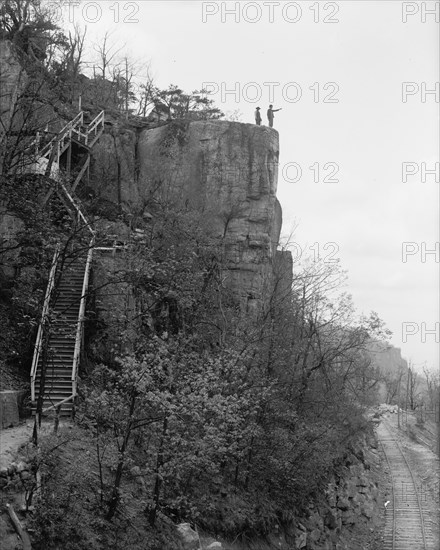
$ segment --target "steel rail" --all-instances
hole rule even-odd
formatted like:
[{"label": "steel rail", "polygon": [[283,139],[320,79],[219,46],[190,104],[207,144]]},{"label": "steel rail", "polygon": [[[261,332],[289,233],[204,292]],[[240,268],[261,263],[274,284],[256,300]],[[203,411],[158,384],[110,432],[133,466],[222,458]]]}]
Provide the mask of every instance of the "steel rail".
[{"label": "steel rail", "polygon": [[396,498],[394,486],[394,478],[392,474],[392,470],[390,462],[387,454],[386,453],[385,448],[382,442],[380,442],[390,473],[391,480],[392,502],[393,513],[392,528],[392,550],[396,549],[395,548],[396,524]]},{"label": "steel rail", "polygon": [[[407,459],[398,441],[393,437],[385,420],[383,420],[383,424],[391,438],[391,439],[387,441],[394,443],[395,448],[398,449],[400,455],[403,459],[404,464],[410,476],[414,489],[414,493],[417,503],[417,509],[419,514],[423,546],[423,550],[428,550],[423,511],[414,475]],[[393,527],[392,550],[395,550],[396,546],[396,525],[397,521],[396,496],[395,477],[392,472],[391,462],[386,452],[385,447],[381,440],[381,445],[390,470],[390,474],[392,482],[393,500]]]}]

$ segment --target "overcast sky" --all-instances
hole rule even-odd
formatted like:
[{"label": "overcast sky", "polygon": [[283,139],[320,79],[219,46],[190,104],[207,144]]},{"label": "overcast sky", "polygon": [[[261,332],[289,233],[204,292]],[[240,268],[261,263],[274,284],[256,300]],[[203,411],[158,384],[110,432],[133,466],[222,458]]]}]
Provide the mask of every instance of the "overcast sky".
[{"label": "overcast sky", "polygon": [[77,2],[70,9],[70,20],[88,28],[89,40],[102,36],[106,30],[113,30],[112,40],[124,44],[131,57],[150,62],[158,86],[165,88],[173,82],[189,92],[209,83],[216,105],[226,112],[240,111],[242,122],[253,122],[254,107],[261,106],[264,124],[269,103],[283,110],[276,114],[275,125],[280,135],[280,161],[278,195],[282,208],[286,235],[296,225],[294,239],[297,244],[292,252],[319,253],[328,260],[338,258],[349,273],[349,290],[360,313],[375,310],[393,332],[392,344],[401,348],[405,358],[420,366],[425,360],[431,368],[439,366],[439,85],[439,1],[403,2],[396,0],[349,0],[333,2],[276,2],[123,1]]}]

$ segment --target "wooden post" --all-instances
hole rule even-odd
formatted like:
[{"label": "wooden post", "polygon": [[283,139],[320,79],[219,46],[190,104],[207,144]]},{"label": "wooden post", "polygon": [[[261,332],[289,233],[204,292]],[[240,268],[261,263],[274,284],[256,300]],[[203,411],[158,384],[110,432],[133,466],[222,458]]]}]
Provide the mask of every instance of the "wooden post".
[{"label": "wooden post", "polygon": [[55,411],[54,429],[54,433],[56,434],[58,433],[60,414],[61,406],[60,404],[56,406]]},{"label": "wooden post", "polygon": [[6,506],[9,516],[14,527],[22,542],[23,550],[32,550],[30,538],[17,516],[12,505],[7,502]]},{"label": "wooden post", "polygon": [[67,152],[67,162],[66,169],[67,177],[70,178],[71,170],[71,164],[72,150],[72,146],[71,131],[69,134],[69,146]]},{"label": "wooden post", "polygon": [[33,443],[37,446],[38,444],[38,431],[39,415],[36,411],[32,438]]}]

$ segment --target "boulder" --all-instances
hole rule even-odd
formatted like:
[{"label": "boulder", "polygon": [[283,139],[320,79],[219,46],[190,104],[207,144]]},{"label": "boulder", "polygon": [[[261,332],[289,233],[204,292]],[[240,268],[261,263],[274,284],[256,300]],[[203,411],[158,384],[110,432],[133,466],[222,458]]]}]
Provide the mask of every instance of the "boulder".
[{"label": "boulder", "polygon": [[319,529],[313,529],[309,534],[309,538],[312,544],[315,543],[319,542],[319,541],[321,537],[321,530]]},{"label": "boulder", "polygon": [[143,493],[145,493],[147,490],[146,484],[141,470],[139,466],[133,466],[130,470],[130,475],[134,477],[136,484],[138,488],[138,492]]},{"label": "boulder", "polygon": [[338,524],[337,518],[335,514],[333,512],[329,511],[328,511],[325,517],[325,518],[324,522],[325,526],[332,530],[337,528]]},{"label": "boulder", "polygon": [[343,525],[351,525],[355,524],[357,520],[357,516],[352,511],[348,510],[342,512],[341,520]]},{"label": "boulder", "polygon": [[350,503],[348,499],[343,497],[344,498],[339,498],[337,502],[337,508],[344,511],[349,509],[350,507]]},{"label": "boulder", "polygon": [[18,401],[17,396],[19,392],[11,390],[6,390],[1,392],[0,393],[0,425],[2,429],[15,426],[19,424],[19,416]]},{"label": "boulder", "polygon": [[295,538],[295,547],[299,550],[306,548],[307,544],[307,533],[303,531],[302,530]]},{"label": "boulder", "polygon": [[16,470],[19,473],[30,470],[29,469],[29,465],[27,464],[23,461],[20,461],[17,463]]},{"label": "boulder", "polygon": [[200,548],[200,545],[198,533],[192,529],[189,523],[182,523],[177,526],[177,530],[180,536],[181,540],[183,544],[184,550],[196,550]]},{"label": "boulder", "polygon": [[373,517],[374,513],[374,504],[371,502],[365,502],[361,508],[361,512],[366,518],[370,519]]}]

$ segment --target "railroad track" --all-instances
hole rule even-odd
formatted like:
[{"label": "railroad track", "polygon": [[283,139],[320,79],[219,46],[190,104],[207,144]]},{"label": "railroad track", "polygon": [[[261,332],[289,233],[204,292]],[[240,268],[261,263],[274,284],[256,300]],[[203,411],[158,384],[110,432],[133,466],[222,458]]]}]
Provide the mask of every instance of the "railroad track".
[{"label": "railroad track", "polygon": [[428,510],[424,510],[424,500],[418,491],[417,483],[406,457],[399,443],[394,437],[383,420],[377,431],[378,437],[389,468],[392,484],[392,495],[386,510],[386,516],[383,545],[382,550],[434,550],[431,524],[428,518]]}]

